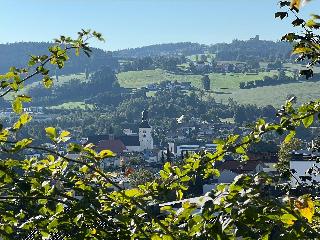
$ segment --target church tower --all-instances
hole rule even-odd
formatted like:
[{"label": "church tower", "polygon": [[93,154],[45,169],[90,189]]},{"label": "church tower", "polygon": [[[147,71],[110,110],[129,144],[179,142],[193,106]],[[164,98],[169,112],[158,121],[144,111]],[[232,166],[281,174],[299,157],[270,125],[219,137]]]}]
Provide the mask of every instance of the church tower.
[{"label": "church tower", "polygon": [[145,109],[142,113],[142,119],[141,123],[139,127],[139,139],[141,151],[146,150],[152,150],[154,146],[153,145],[152,128],[149,124],[148,119],[148,111],[146,110]]}]

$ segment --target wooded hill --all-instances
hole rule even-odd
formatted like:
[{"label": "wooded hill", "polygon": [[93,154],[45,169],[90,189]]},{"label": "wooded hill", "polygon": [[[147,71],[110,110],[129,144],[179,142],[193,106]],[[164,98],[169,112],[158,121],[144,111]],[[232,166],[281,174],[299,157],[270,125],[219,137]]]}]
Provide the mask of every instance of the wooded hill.
[{"label": "wooded hill", "polygon": [[[26,64],[31,54],[34,55],[44,55],[48,54],[48,48],[53,44],[48,42],[18,42],[20,43],[0,44],[0,73],[7,72],[10,67],[13,66],[20,68],[26,67],[25,63]],[[91,72],[95,71],[99,69],[103,66],[108,66],[112,68],[112,69],[116,69],[118,65],[117,59],[113,57],[111,52],[107,52],[100,49],[94,48],[91,57],[89,58],[84,54],[82,54],[78,57],[71,55],[70,59],[66,64],[65,68],[59,70],[59,75],[64,74],[82,73],[87,70]]]},{"label": "wooded hill", "polygon": [[137,48],[133,48],[116,51],[115,50],[114,55],[120,58],[133,58],[148,57],[172,55],[185,55],[201,54],[205,52],[207,50],[208,46],[203,44],[187,42],[183,42],[179,43],[173,43],[159,44],[141,47]]}]

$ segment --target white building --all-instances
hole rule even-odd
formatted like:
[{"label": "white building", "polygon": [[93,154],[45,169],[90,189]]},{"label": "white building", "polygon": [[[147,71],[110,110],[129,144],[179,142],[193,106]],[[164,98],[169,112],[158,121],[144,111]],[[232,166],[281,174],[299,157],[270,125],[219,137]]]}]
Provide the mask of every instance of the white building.
[{"label": "white building", "polygon": [[216,149],[217,145],[215,144],[201,144],[203,145],[195,144],[189,144],[179,145],[176,147],[176,151],[172,151],[171,149],[174,149],[174,143],[169,143],[170,150],[173,154],[174,152],[176,156],[181,156],[181,154],[187,154],[185,153],[192,154],[193,154],[203,150],[204,151],[214,152]]},{"label": "white building", "polygon": [[149,124],[148,119],[148,111],[146,110],[145,109],[142,113],[142,121],[139,127],[139,137],[140,147],[140,151],[148,150],[152,150],[154,147],[152,133],[152,128]]}]

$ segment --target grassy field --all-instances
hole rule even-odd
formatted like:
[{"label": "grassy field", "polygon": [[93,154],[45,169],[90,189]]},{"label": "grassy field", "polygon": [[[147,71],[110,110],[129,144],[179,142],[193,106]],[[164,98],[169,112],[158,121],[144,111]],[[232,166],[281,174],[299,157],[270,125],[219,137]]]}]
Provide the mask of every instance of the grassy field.
[{"label": "grassy field", "polygon": [[315,82],[306,82],[302,83],[294,83],[286,84],[275,86],[268,86],[251,89],[234,89],[223,94],[210,93],[216,100],[218,102],[227,102],[230,97],[239,103],[244,104],[255,104],[259,106],[272,105],[278,107],[282,105],[285,101],[289,95],[295,95],[298,99],[298,103],[302,103],[319,98],[320,97],[319,90],[319,83]]},{"label": "grassy field", "polygon": [[[158,83],[165,80],[183,82],[192,82],[192,85],[200,88],[202,84],[201,81],[201,75],[177,75],[169,73],[161,69],[154,70],[132,71],[119,73],[117,76],[120,84],[122,87],[131,88],[139,88],[144,87],[151,83]],[[209,75],[211,82],[211,88],[213,89],[228,88],[232,89],[239,88],[239,83],[244,82],[256,80],[261,80],[265,76],[272,76],[278,73],[275,71],[273,72],[268,72],[260,73],[257,75],[235,74],[225,74],[213,73]]]},{"label": "grassy field", "polygon": [[173,81],[185,82],[188,81],[192,82],[196,84],[201,82],[201,76],[199,75],[177,75],[169,73],[161,69],[155,69],[157,70],[152,70],[134,71],[124,72],[120,73],[117,75],[119,82],[122,87],[131,88],[139,88],[147,86],[148,84],[155,83],[159,83],[166,80]]},{"label": "grassy field", "polygon": [[[222,102],[227,103],[230,97],[239,103],[244,104],[255,104],[259,106],[262,106],[270,104],[276,107],[282,106],[288,95],[293,94],[298,97],[298,102],[301,103],[320,97],[319,90],[319,83],[315,82],[293,83],[274,86],[269,86],[250,89],[239,89],[239,82],[244,82],[262,79],[265,76],[272,76],[277,74],[277,71],[272,71],[270,72],[262,72],[257,75],[235,74],[231,74],[229,73],[225,75],[216,73],[210,74],[212,92],[207,94],[215,98],[217,102]],[[137,88],[146,86],[151,83],[158,83],[165,80],[176,81],[187,81],[192,82],[193,86],[201,88],[201,75],[175,75],[160,69],[155,70],[151,70],[131,72],[127,72],[118,74],[118,78],[121,86],[129,88]],[[286,66],[289,68],[296,68],[296,66]]]},{"label": "grassy field", "polygon": [[[85,74],[83,73],[78,73],[80,74],[63,75],[59,76],[57,81],[54,75],[53,77],[54,79],[54,86],[63,86],[63,85],[68,83],[72,80],[75,79],[80,81],[83,82],[87,81],[85,78]],[[41,86],[44,87],[42,81],[37,81],[26,85],[21,92],[22,93],[28,93],[29,90],[37,86]]]},{"label": "grassy field", "polygon": [[[239,89],[239,86],[240,82],[245,82],[258,80],[262,80],[264,76],[270,76],[277,75],[277,71],[272,71],[270,72],[261,72],[256,75],[249,75],[241,73],[228,73],[224,75],[222,74],[214,73],[209,75],[209,76],[211,80],[211,89],[214,91],[218,91],[221,89],[228,89],[230,90],[235,89]],[[200,87],[201,87],[201,82],[199,87],[198,83],[199,88]]]}]

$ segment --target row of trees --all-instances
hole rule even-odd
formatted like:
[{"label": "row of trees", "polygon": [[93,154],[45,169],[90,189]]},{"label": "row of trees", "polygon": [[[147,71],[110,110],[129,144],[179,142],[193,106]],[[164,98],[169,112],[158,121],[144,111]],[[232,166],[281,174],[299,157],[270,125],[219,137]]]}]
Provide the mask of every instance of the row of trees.
[{"label": "row of trees", "polygon": [[259,87],[268,86],[272,86],[289,83],[296,82],[299,80],[298,76],[296,73],[294,77],[287,76],[285,71],[283,70],[279,70],[278,73],[278,75],[270,76],[264,76],[262,80],[251,81],[245,82],[240,82],[239,85],[240,89],[249,89]]},{"label": "row of trees", "polygon": [[[304,76],[300,76],[299,77],[298,72],[294,72],[292,77],[287,75],[285,71],[280,69],[278,75],[270,76],[264,76],[262,80],[251,81],[245,82],[240,82],[239,85],[240,89],[248,89],[260,87],[269,86],[273,86],[283,84],[292,83],[296,83],[300,81],[306,81],[305,77]],[[319,81],[320,79],[320,74],[317,73],[312,75],[314,76],[308,81]]]}]

